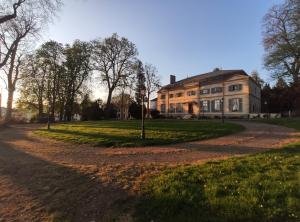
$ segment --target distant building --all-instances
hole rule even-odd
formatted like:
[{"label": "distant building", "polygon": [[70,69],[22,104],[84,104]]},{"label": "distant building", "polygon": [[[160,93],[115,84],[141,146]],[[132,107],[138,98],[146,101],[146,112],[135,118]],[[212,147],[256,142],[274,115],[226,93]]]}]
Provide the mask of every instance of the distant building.
[{"label": "distant building", "polygon": [[150,100],[150,110],[156,110],[157,108],[157,98]]},{"label": "distant building", "polygon": [[223,111],[225,117],[248,117],[249,113],[261,113],[261,92],[260,88],[252,78],[243,70],[221,70],[217,69],[212,72],[198,75],[177,81],[174,75],[170,75],[170,84],[164,86],[158,91],[157,104],[157,108],[162,115],[175,117],[187,115],[210,117],[220,117]]}]

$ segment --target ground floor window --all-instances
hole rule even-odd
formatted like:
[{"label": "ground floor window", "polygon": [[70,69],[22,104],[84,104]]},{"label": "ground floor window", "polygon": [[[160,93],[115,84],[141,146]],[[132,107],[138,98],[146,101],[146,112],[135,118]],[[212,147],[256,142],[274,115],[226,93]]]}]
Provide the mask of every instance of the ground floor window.
[{"label": "ground floor window", "polygon": [[210,101],[206,100],[202,100],[201,102],[200,100],[200,106],[201,112],[209,112],[210,110]]},{"label": "ground floor window", "polygon": [[183,104],[181,103],[177,103],[176,106],[176,113],[182,113],[183,111]]},{"label": "ground floor window", "polygon": [[161,108],[160,112],[163,113],[167,112],[166,111],[166,105],[165,104],[161,104]]},{"label": "ground floor window", "polygon": [[241,112],[243,111],[242,106],[242,98],[232,98],[234,99],[229,99],[229,110],[232,112]]},{"label": "ground floor window", "polygon": [[215,100],[211,101],[212,112],[220,112],[222,109],[222,102],[219,98],[218,100]]},{"label": "ground floor window", "polygon": [[174,103],[170,103],[170,113],[174,113],[175,111],[175,104]]}]

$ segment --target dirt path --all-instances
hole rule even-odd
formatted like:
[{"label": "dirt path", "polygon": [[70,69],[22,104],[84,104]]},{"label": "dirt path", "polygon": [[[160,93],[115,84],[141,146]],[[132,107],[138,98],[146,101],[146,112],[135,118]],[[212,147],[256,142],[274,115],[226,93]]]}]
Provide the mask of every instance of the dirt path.
[{"label": "dirt path", "polygon": [[293,140],[295,132],[290,129],[278,126],[258,123],[238,122],[245,126],[246,130],[240,133],[216,139],[157,147],[117,148],[99,148],[75,145],[36,137],[32,133],[32,129],[37,126],[16,126],[0,131],[0,222],[7,221],[50,221],[54,219],[62,221],[68,218],[72,221],[113,221],[130,221],[131,208],[130,207],[134,200],[132,196],[137,188],[139,183],[144,178],[165,168],[180,164],[187,164],[203,162],[214,159],[226,158],[231,156],[259,152],[279,147],[284,143]]}]

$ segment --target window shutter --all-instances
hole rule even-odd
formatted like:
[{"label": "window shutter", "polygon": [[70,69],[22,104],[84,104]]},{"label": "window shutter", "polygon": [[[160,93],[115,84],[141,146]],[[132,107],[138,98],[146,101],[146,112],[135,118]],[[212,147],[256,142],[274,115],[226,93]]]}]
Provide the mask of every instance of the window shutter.
[{"label": "window shutter", "polygon": [[210,105],[211,105],[209,100],[207,101],[208,107],[208,111],[206,112],[210,112]]},{"label": "window shutter", "polygon": [[211,103],[211,111],[214,112],[215,112],[215,100],[212,100]]},{"label": "window shutter", "polygon": [[239,90],[242,90],[242,84],[239,84]]},{"label": "window shutter", "polygon": [[242,98],[240,98],[239,101],[239,112],[242,112],[243,111],[243,107]]},{"label": "window shutter", "polygon": [[203,109],[202,111],[203,107],[203,101],[200,101],[200,110],[202,113]]}]

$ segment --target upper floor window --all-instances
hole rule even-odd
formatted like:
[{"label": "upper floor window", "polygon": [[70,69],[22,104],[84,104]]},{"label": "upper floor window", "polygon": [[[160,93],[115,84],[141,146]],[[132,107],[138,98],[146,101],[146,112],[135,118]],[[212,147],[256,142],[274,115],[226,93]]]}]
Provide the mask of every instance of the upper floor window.
[{"label": "upper floor window", "polygon": [[229,99],[229,110],[232,112],[241,112],[243,111],[242,98],[232,98],[234,99]]},{"label": "upper floor window", "polygon": [[175,104],[174,103],[170,103],[170,111],[168,112],[173,113],[175,112]]},{"label": "upper floor window", "polygon": [[167,112],[166,111],[166,105],[165,104],[161,104],[161,108],[160,112],[163,113]]},{"label": "upper floor window", "polygon": [[224,90],[223,89],[222,87],[213,87],[215,88],[211,88],[211,92],[212,94],[215,93],[220,93]]},{"label": "upper floor window", "polygon": [[242,90],[242,84],[233,84],[235,85],[230,85],[228,89],[230,90],[228,91],[238,91]]},{"label": "upper floor window", "polygon": [[173,98],[174,96],[174,94],[169,94],[169,98]]},{"label": "upper floor window", "polygon": [[179,92],[181,93],[176,93],[176,97],[182,97],[182,94],[184,93]]},{"label": "upper floor window", "polygon": [[192,96],[196,95],[196,91],[188,91],[187,94],[188,96]]},{"label": "upper floor window", "polygon": [[165,99],[166,97],[166,95],[161,95],[161,99]]},{"label": "upper floor window", "polygon": [[182,113],[183,111],[183,107],[182,103],[177,103],[176,106],[176,112],[178,113]]},{"label": "upper floor window", "polygon": [[210,110],[210,102],[207,100],[204,100],[200,101],[200,111],[203,112],[209,112]]},{"label": "upper floor window", "polygon": [[202,89],[204,90],[200,90],[200,95],[207,94],[211,93],[210,92],[210,89]]}]

